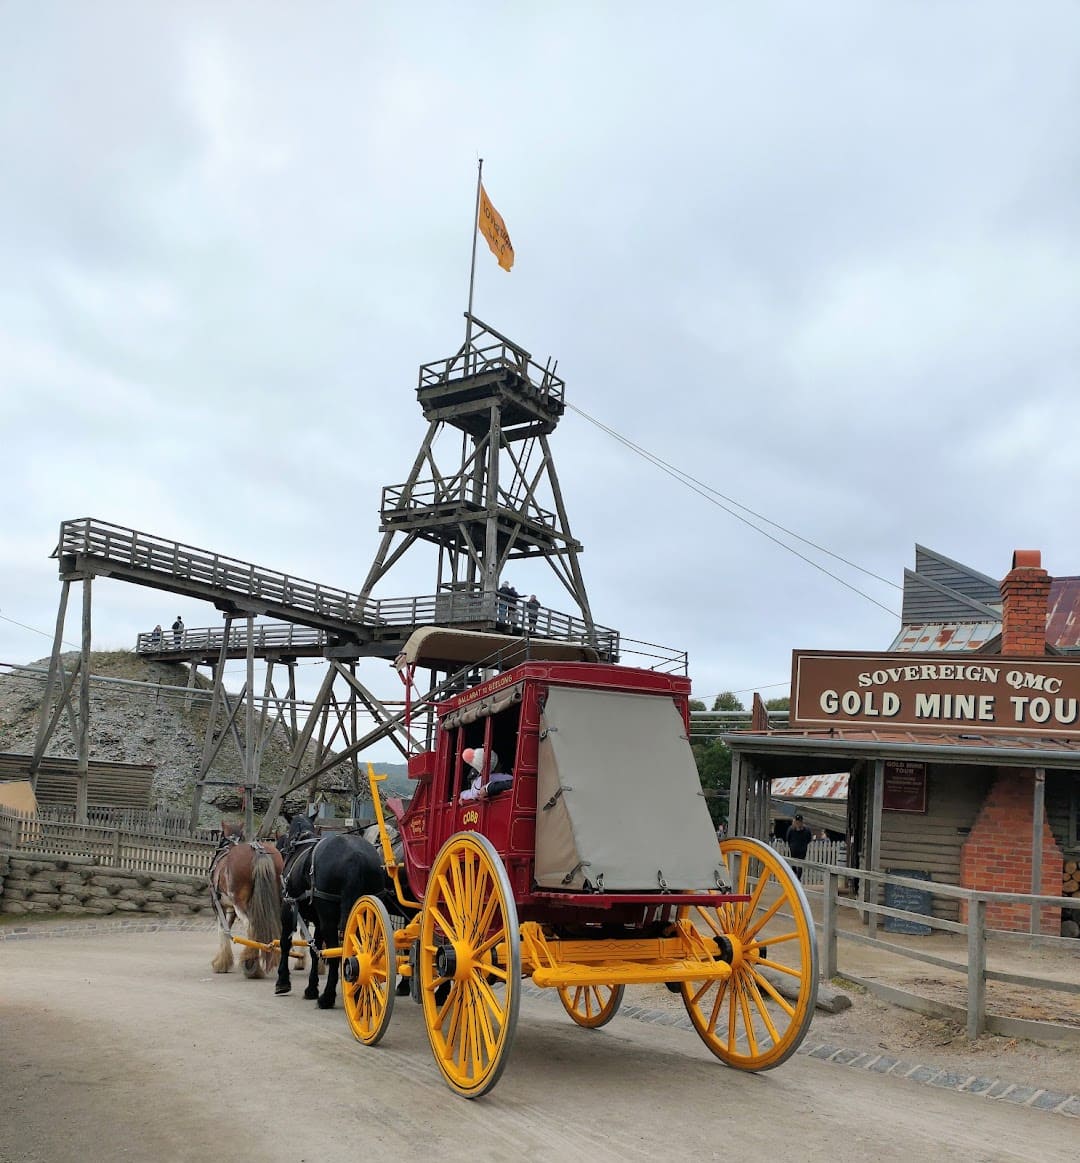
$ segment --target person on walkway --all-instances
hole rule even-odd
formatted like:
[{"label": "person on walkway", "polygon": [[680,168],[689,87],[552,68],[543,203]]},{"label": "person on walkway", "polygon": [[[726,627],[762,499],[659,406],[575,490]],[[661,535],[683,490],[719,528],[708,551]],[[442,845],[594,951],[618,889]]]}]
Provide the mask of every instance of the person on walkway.
[{"label": "person on walkway", "polygon": [[496,620],[499,625],[505,625],[509,620],[509,610],[510,588],[507,582],[504,581],[497,589],[497,616]]},{"label": "person on walkway", "polygon": [[150,645],[151,649],[156,650],[161,649],[163,633],[161,625],[157,624],[152,632],[150,636]]},{"label": "person on walkway", "polygon": [[180,614],[176,619],[172,625],[173,641],[175,649],[179,649],[181,644],[185,627]]},{"label": "person on walkway", "polygon": [[512,628],[516,627],[518,620],[518,601],[521,596],[512,584],[507,583],[508,622]]},{"label": "person on walkway", "polygon": [[[789,853],[795,859],[802,860],[806,858],[811,836],[810,830],[805,826],[802,814],[796,813],[793,822],[789,828],[786,837]],[[796,865],[794,869],[796,877],[801,881],[803,877],[803,867]]]},{"label": "person on walkway", "polygon": [[530,635],[534,633],[538,618],[540,608],[540,604],[535,594],[531,594],[528,600],[525,604],[527,612],[528,624],[528,628]]},{"label": "person on walkway", "polygon": [[518,592],[508,581],[504,581],[497,590],[498,599],[497,608],[497,621],[502,625],[513,628],[517,621],[517,612],[518,600],[521,596]]}]

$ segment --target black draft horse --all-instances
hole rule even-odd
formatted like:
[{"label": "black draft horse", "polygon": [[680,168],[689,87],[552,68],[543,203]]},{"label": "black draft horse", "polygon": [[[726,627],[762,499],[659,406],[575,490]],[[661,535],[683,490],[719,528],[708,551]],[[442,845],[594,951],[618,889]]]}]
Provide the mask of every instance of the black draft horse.
[{"label": "black draft horse", "polygon": [[[378,896],[393,914],[401,915],[402,911],[384,867],[381,855],[372,843],[355,833],[335,833],[319,838],[311,819],[298,814],[290,820],[288,831],[279,842],[284,860],[280,948],[290,949],[298,914],[313,930],[312,938],[316,949],[340,946],[346,923],[356,900],[365,895]],[[335,1005],[340,958],[329,958],[326,984],[320,996],[318,985],[319,961],[313,954],[304,998],[317,999],[319,1008],[330,1009]],[[288,994],[292,989],[287,957],[279,960],[275,994]]]}]

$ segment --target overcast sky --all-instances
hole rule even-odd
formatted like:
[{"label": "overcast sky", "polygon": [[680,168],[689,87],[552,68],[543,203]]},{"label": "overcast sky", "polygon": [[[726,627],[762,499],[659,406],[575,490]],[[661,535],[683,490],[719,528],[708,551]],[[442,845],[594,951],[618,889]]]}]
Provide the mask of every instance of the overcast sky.
[{"label": "overcast sky", "polygon": [[[475,312],[538,356],[558,358],[568,402],[727,497],[885,580],[876,580],[767,525],[763,527],[849,584],[844,585],[654,467],[571,409],[551,440],[595,618],[629,637],[688,650],[696,694],[786,695],[792,648],[887,649],[898,628],[901,582],[918,542],[998,578],[1017,548],[1038,548],[1051,575],[1080,574],[1075,512],[1080,464],[1070,433],[1080,430],[1080,6],[1072,2],[631,3],[97,3],[0,0],[0,430],[8,493],[0,529],[0,663],[23,663],[48,655],[60,592],[53,550],[61,520],[90,516],[356,591],[377,550],[380,488],[405,481],[427,429],[414,395],[418,364],[452,354],[463,339],[477,159],[517,252],[507,275],[480,242]],[[132,647],[137,633],[182,613],[189,628],[221,624],[212,606],[104,579],[94,585],[94,649]],[[375,593],[382,598],[434,592],[434,557],[413,549]],[[555,580],[541,564],[507,571],[516,588],[565,610]],[[380,663],[380,694],[397,697],[394,675]],[[65,637],[79,640],[77,601]]]}]

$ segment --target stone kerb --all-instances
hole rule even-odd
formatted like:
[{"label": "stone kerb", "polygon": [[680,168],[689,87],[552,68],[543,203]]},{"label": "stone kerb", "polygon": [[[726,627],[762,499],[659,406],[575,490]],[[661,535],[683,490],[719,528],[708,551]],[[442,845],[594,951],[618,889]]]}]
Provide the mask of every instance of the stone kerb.
[{"label": "stone kerb", "polygon": [[144,872],[110,867],[96,863],[94,858],[81,856],[18,855],[0,852],[0,913],[10,915],[51,914],[98,916],[121,915],[188,917],[211,911],[206,877]]}]

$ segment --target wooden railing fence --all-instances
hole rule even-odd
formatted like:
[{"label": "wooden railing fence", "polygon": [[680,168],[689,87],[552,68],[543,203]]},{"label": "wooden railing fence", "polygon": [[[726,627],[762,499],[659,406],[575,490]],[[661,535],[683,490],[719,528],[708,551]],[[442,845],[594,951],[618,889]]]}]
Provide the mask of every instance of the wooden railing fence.
[{"label": "wooden railing fence", "polygon": [[[812,874],[823,886],[820,922],[815,922],[819,933],[821,979],[828,980],[840,974],[865,985],[873,984],[845,971],[838,958],[839,941],[867,944],[887,953],[938,967],[966,978],[966,1034],[972,1040],[988,1029],[1003,1033],[1023,1032],[1026,1025],[1032,1029],[1042,1024],[986,1015],[986,986],[989,980],[1080,996],[1080,982],[991,970],[987,964],[987,941],[1017,941],[1066,950],[1080,949],[1079,939],[987,929],[987,905],[992,901],[1029,907],[1035,916],[1041,908],[1076,908],[1076,898],[984,891],[826,863],[813,864],[788,857],[791,864],[804,866],[804,884],[813,883]],[[966,955],[957,961],[878,937],[879,917],[889,917],[966,937]],[[968,922],[964,923],[876,903],[877,888],[889,885],[966,902]],[[855,910],[865,924],[865,932],[850,931],[839,925],[840,908]],[[862,887],[860,899],[840,895],[841,884],[857,876]]]},{"label": "wooden railing fence", "polygon": [[216,842],[212,839],[147,832],[131,827],[61,822],[44,814],[24,813],[8,807],[0,807],[0,849],[21,855],[34,854],[53,857],[88,856],[101,865],[141,872],[201,876],[207,873]]}]

